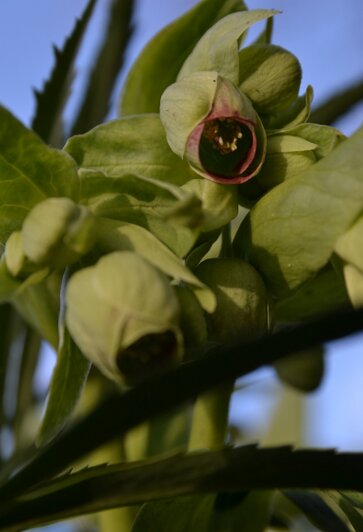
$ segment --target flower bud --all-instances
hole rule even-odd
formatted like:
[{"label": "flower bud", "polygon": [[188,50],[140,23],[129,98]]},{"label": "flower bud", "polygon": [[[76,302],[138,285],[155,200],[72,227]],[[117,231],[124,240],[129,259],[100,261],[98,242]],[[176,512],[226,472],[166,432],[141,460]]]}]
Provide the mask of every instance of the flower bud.
[{"label": "flower bud", "polygon": [[25,219],[22,228],[22,237],[24,253],[29,260],[38,265],[48,265],[55,268],[62,268],[71,263],[76,261],[84,254],[90,250],[94,242],[93,230],[94,226],[94,217],[86,207],[78,205],[68,198],[48,198],[34,207]]},{"label": "flower bud", "polygon": [[178,300],[168,279],[164,274],[134,252],[125,251],[111,253],[103,257],[93,266],[80,270],[70,278],[66,293],[66,324],[74,340],[86,356],[109,378],[131,385],[178,360],[181,356],[182,340],[178,324],[179,314]]},{"label": "flower bud", "polygon": [[227,184],[236,184],[243,183],[257,174],[264,160],[266,147],[266,135],[262,124],[249,99],[230,81],[221,77],[215,72],[197,72],[183,78],[166,89],[161,98],[160,115],[167,134],[167,140],[172,150],[181,157],[186,157],[193,170],[200,175],[218,183]]},{"label": "flower bud", "polygon": [[202,281],[214,291],[217,299],[217,307],[214,313],[209,316],[210,322],[210,339],[219,342],[229,344],[240,341],[251,341],[260,337],[268,330],[268,298],[264,284],[258,273],[251,265],[240,259],[230,258],[219,258],[204,261],[196,268],[195,273]]}]

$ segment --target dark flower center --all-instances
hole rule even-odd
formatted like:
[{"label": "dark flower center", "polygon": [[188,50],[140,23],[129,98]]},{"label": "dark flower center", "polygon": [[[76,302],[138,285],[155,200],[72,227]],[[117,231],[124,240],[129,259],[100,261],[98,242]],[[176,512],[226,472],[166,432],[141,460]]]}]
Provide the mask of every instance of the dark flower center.
[{"label": "dark flower center", "polygon": [[239,169],[246,159],[249,153],[253,141],[251,127],[243,122],[232,118],[220,118],[206,121],[200,141],[199,150],[199,155],[201,163],[206,170],[214,174],[229,177],[235,176]]},{"label": "dark flower center", "polygon": [[174,358],[177,348],[177,343],[175,335],[172,331],[166,331],[162,333],[156,333],[147,334],[119,353],[117,359],[117,364],[120,371],[128,384],[133,385],[160,370],[164,367],[167,367]]}]

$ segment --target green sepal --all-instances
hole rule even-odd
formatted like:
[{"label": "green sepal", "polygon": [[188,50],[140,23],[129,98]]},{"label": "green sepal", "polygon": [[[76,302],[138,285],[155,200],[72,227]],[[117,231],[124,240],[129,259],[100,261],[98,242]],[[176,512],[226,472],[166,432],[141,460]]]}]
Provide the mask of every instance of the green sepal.
[{"label": "green sepal", "polygon": [[278,130],[292,128],[301,124],[307,121],[310,115],[311,109],[311,105],[313,98],[313,90],[311,86],[308,86],[304,95],[300,96],[286,109],[282,112],[267,115],[263,117],[263,122],[266,129],[271,130]]},{"label": "green sepal", "polygon": [[256,179],[259,185],[264,189],[270,189],[282,182],[304,171],[316,162],[315,150],[318,146],[302,138],[293,136],[288,134],[274,135],[267,138],[267,150],[265,160]]},{"label": "green sepal", "polygon": [[131,69],[126,80],[122,94],[120,105],[120,114],[127,115],[158,112],[161,95],[166,88],[176,80],[178,72],[195,45],[207,30],[216,22],[228,14],[246,9],[244,3],[240,0],[227,0],[221,3],[220,0],[203,0],[181,17],[164,28],[148,43]]},{"label": "green sepal", "polygon": [[168,143],[173,152],[183,159],[185,152],[186,146],[189,135],[195,128],[211,111],[217,88],[218,82],[218,76],[217,72],[200,71],[183,78],[167,88],[161,97],[160,106],[160,117],[165,129]]},{"label": "green sepal", "polygon": [[239,87],[249,98],[258,113],[263,117],[272,113],[280,113],[294,102],[298,95],[302,74],[300,65],[297,59],[294,55],[280,47],[268,44],[255,44],[242,49],[239,53]]},{"label": "green sepal", "polygon": [[178,75],[178,81],[191,74],[196,72],[207,71],[217,71],[219,75],[228,79],[237,85],[239,81],[239,62],[238,49],[242,39],[248,28],[257,22],[273,16],[279,12],[275,10],[264,10],[260,9],[241,12],[228,15],[219,21],[204,34],[194,48],[192,52],[185,61]]}]

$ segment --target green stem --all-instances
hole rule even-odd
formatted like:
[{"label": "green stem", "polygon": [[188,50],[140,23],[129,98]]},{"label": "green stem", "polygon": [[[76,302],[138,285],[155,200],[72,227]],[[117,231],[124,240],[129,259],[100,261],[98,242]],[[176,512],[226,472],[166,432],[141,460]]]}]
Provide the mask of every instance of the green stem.
[{"label": "green stem", "polygon": [[349,111],[351,107],[363,100],[363,80],[342,91],[332,97],[316,109],[312,111],[309,122],[311,122],[330,125],[343,115]]},{"label": "green stem", "polygon": [[226,438],[228,422],[228,416],[230,399],[233,389],[234,383],[229,381],[228,383],[223,383],[198,397],[194,407],[192,421],[188,450],[193,451],[199,449],[205,449],[216,450],[224,446],[226,442]]},{"label": "green stem", "polygon": [[228,224],[223,228],[222,235],[222,242],[219,257],[232,257],[233,255],[231,236],[231,229],[230,224]]}]

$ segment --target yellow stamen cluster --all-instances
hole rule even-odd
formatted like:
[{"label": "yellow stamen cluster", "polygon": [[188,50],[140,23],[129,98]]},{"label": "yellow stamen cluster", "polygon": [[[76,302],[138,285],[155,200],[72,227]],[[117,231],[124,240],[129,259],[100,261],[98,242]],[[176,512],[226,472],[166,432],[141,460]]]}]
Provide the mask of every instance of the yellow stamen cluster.
[{"label": "yellow stamen cluster", "polygon": [[203,132],[203,137],[210,141],[214,149],[216,149],[223,155],[236,151],[238,147],[237,143],[243,136],[240,125],[241,124],[230,118],[218,119],[208,121],[205,125]]}]

